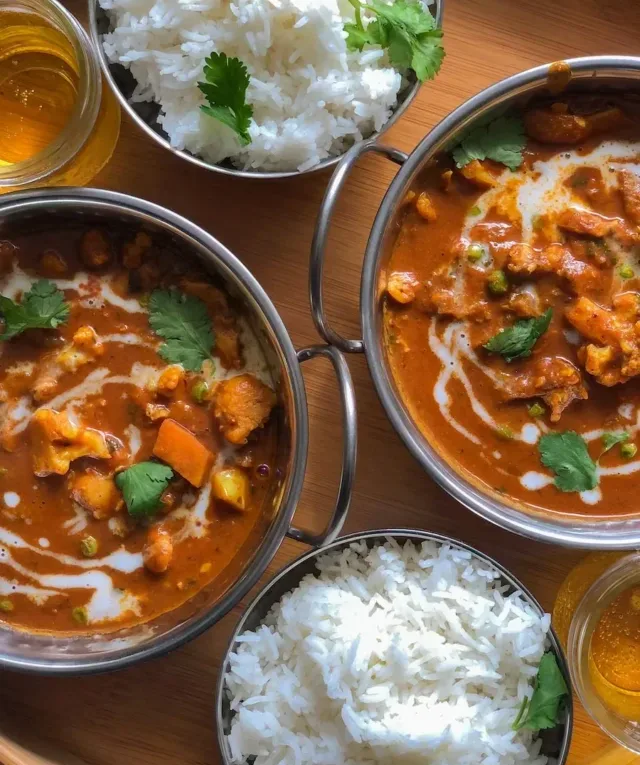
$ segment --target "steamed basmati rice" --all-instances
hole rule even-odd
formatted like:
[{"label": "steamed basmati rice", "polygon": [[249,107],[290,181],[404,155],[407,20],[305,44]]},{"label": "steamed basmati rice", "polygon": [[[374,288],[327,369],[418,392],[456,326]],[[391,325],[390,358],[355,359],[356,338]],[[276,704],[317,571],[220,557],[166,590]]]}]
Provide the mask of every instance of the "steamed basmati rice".
[{"label": "steamed basmati rice", "polygon": [[235,763],[256,755],[255,765],[392,765],[544,765],[549,759],[540,754],[541,741],[529,731],[514,732],[511,727],[525,696],[530,696],[550,625],[548,614],[541,618],[520,592],[509,594],[494,568],[461,548],[427,542],[419,546],[389,542],[369,550],[363,542],[318,558],[319,576],[307,575],[296,589],[284,596],[257,631],[241,634],[236,651],[231,654],[226,684],[234,716],[228,741]]},{"label": "steamed basmati rice", "polygon": [[[329,156],[341,154],[348,146],[380,129],[390,117],[403,82],[401,74],[390,66],[384,50],[374,49],[350,53],[345,44],[344,20],[353,20],[354,9],[347,0],[99,0],[111,19],[112,31],[104,36],[103,45],[109,60],[129,68],[137,82],[132,101],[155,101],[162,107],[159,119],[173,147],[187,150],[215,164],[230,156],[236,166],[247,169],[278,170],[306,170]],[[201,112],[200,105],[206,103],[196,84],[203,79],[204,61],[214,50],[242,60],[247,66],[251,79],[246,99],[254,108],[254,118],[249,131],[253,142],[241,149],[233,130]]]}]

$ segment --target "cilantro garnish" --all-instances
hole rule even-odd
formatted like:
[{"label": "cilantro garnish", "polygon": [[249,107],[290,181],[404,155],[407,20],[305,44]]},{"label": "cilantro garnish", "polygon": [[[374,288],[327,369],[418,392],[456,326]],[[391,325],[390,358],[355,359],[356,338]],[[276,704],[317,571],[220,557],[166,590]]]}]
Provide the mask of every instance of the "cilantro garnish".
[{"label": "cilantro garnish", "polygon": [[252,141],[248,130],[251,123],[253,108],[246,103],[246,93],[250,80],[246,65],[237,58],[229,58],[225,54],[212,52],[210,57],[205,59],[204,74],[206,82],[198,82],[198,87],[208,100],[208,105],[201,105],[201,111],[230,127],[237,135],[240,143],[243,147]]},{"label": "cilantro garnish", "polygon": [[542,436],[538,443],[538,447],[542,463],[555,473],[555,487],[564,492],[580,492],[593,489],[598,485],[597,467],[589,454],[586,443],[582,437],[573,431],[565,431],[556,433],[548,433]]},{"label": "cilantro garnish", "polygon": [[155,290],[151,295],[149,302],[149,323],[153,330],[165,340],[158,352],[163,359],[170,363],[181,364],[186,370],[197,372],[201,370],[203,362],[211,357],[211,351],[214,341],[211,320],[204,302],[197,297],[184,294],[174,289],[169,290]]},{"label": "cilantro garnish", "polygon": [[513,730],[518,730],[525,728],[535,731],[553,728],[558,724],[561,700],[570,693],[553,652],[546,652],[540,662],[536,678],[534,691],[531,699],[525,698],[518,714],[512,726]]},{"label": "cilantro garnish", "polygon": [[129,513],[132,517],[140,518],[154,514],[157,510],[160,504],[161,497],[174,475],[172,469],[156,462],[146,461],[134,465],[115,476],[115,483],[122,493]]},{"label": "cilantro garnish", "polygon": [[519,320],[512,326],[502,330],[488,341],[483,347],[490,352],[501,354],[507,362],[530,356],[533,348],[537,341],[548,328],[552,317],[552,309],[548,308],[540,317]]},{"label": "cilantro garnish", "polygon": [[486,124],[481,125],[473,129],[464,136],[457,147],[453,151],[453,157],[459,169],[474,160],[490,159],[503,164],[514,172],[522,163],[524,150],[526,143],[523,120],[519,116],[511,115],[503,115]]},{"label": "cilantro garnish", "polygon": [[70,309],[69,305],[65,302],[63,293],[51,282],[45,279],[41,279],[33,284],[30,290],[23,295],[22,303],[16,303],[7,297],[0,295],[0,311],[4,320],[4,331],[0,336],[0,340],[8,340],[28,329],[53,329],[68,320]]},{"label": "cilantro garnish", "polygon": [[618,444],[622,444],[628,441],[630,437],[629,433],[625,431],[619,431],[621,432],[609,433],[604,433],[601,438],[603,446],[602,455]]},{"label": "cilantro garnish", "polygon": [[[355,11],[355,21],[344,25],[347,36],[347,47],[351,50],[362,50],[365,45],[374,45],[387,49],[391,64],[400,69],[413,69],[419,81],[423,82],[434,77],[440,69],[445,53],[441,42],[442,31],[437,28],[433,16],[423,7],[422,3],[408,0],[396,0],[390,5],[381,0],[371,0],[367,3],[363,3],[358,0],[349,0]],[[365,26],[362,18],[362,10],[370,11],[377,17]]]}]

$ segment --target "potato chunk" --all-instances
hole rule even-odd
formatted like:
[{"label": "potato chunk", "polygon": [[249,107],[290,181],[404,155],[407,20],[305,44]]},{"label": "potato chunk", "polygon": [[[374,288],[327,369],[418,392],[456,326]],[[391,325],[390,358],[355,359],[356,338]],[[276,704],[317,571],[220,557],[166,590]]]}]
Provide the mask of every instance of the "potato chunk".
[{"label": "potato chunk", "polygon": [[418,286],[418,282],[416,278],[413,274],[406,272],[394,272],[388,277],[386,290],[390,297],[398,303],[403,304],[408,304],[414,301],[416,296],[416,289]]},{"label": "potato chunk", "polygon": [[480,188],[484,189],[495,188],[498,184],[498,178],[490,172],[486,164],[476,159],[465,165],[460,171],[465,178]]},{"label": "potato chunk", "polygon": [[92,470],[73,477],[70,482],[71,498],[89,512],[98,520],[109,518],[115,514],[123,506],[123,500],[115,484],[112,476],[102,475]]},{"label": "potato chunk", "polygon": [[276,403],[275,393],[267,386],[251,374],[243,374],[221,382],[216,391],[214,409],[214,413],[224,437],[231,443],[240,444],[246,443],[249,436],[254,430],[264,425]]},{"label": "potato chunk", "polygon": [[245,510],[247,506],[250,489],[249,482],[246,473],[238,468],[229,468],[220,471],[214,474],[212,485],[215,498],[224,502],[237,510]]},{"label": "potato chunk", "polygon": [[50,409],[38,409],[31,418],[30,427],[33,457],[33,469],[36,476],[41,477],[53,474],[63,475],[67,473],[71,462],[82,457],[89,457],[97,459],[109,459],[110,454],[104,434],[96,430],[77,426],[70,421],[67,414]]}]

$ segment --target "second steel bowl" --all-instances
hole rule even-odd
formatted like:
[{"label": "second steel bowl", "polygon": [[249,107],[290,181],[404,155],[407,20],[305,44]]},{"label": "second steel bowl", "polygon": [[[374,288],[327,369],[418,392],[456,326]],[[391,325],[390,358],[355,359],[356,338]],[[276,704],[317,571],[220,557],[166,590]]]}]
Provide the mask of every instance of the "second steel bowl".
[{"label": "second steel bowl", "polygon": [[[513,591],[520,591],[524,597],[542,617],[544,610],[530,592],[506,569],[490,557],[476,549],[453,538],[435,533],[410,529],[385,529],[347,535],[331,543],[302,555],[289,564],[268,582],[249,605],[231,637],[222,661],[216,691],[216,719],[217,737],[223,765],[233,765],[234,761],[226,738],[230,731],[233,714],[225,683],[225,676],[229,663],[229,654],[235,650],[239,636],[244,632],[256,630],[276,603],[287,593],[298,586],[304,576],[317,573],[316,561],[320,555],[345,549],[354,542],[364,542],[369,548],[382,544],[389,538],[401,544],[408,543],[419,545],[426,541],[450,545],[469,552],[499,572],[501,581]],[[560,765],[564,765],[568,757],[573,731],[573,704],[569,693],[563,725],[543,733],[543,750]],[[548,634],[549,648],[555,655],[567,686],[571,687],[570,673],[562,647],[553,629]]]},{"label": "second steel bowl", "polygon": [[[312,246],[310,273],[310,295],[314,320],[321,336],[345,352],[364,352],[379,397],[390,420],[407,447],[429,475],[467,508],[503,528],[545,542],[592,549],[630,549],[640,546],[640,515],[599,516],[594,513],[582,516],[534,509],[488,491],[463,476],[425,436],[412,416],[395,383],[384,346],[383,334],[381,278],[393,248],[399,228],[398,219],[405,196],[420,172],[437,153],[455,144],[462,133],[475,123],[503,111],[510,105],[522,104],[547,91],[556,68],[551,64],[531,69],[503,80],[474,96],[449,115],[430,132],[410,155],[370,139],[352,148],[337,167],[329,183],[318,218]],[[366,153],[377,153],[395,162],[400,168],[384,197],[372,227],[365,254],[360,293],[360,312],[362,339],[346,339],[333,330],[325,314],[323,291],[324,258],[332,215],[342,188],[356,162]],[[604,90],[640,94],[640,57],[599,56],[567,60],[571,74],[567,91],[600,93]]]}]

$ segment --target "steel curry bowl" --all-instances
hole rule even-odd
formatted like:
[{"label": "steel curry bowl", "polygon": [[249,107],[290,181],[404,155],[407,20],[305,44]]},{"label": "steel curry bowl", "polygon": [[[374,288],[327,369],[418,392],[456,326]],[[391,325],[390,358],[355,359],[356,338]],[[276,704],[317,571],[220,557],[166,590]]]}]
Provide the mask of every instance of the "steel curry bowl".
[{"label": "steel curry bowl", "polygon": [[[583,514],[537,509],[495,491],[444,456],[435,436],[428,438],[420,428],[395,381],[385,344],[383,325],[384,292],[386,285],[385,270],[398,235],[403,206],[418,177],[436,156],[452,149],[473,126],[484,125],[513,107],[521,107],[538,98],[557,97],[558,73],[565,72],[562,93],[584,96],[608,94],[627,97],[640,92],[640,58],[608,56],[573,59],[561,65],[544,65],[507,78],[474,96],[438,124],[409,156],[396,149],[370,140],[354,147],[338,166],[329,184],[317,222],[312,248],[310,282],[312,309],[317,328],[325,339],[346,352],[364,352],[377,393],[392,424],[410,451],[430,476],[468,509],[506,529],[543,541],[577,547],[616,549],[634,548],[640,544],[640,515],[598,515],[595,507]],[[331,218],[341,190],[353,165],[367,153],[379,154],[396,163],[400,168],[384,197],[371,229],[364,260],[360,294],[360,312],[362,339],[346,339],[333,330],[326,315],[323,298],[323,276],[324,258]]]},{"label": "steel curry bowl", "polygon": [[[335,537],[343,524],[349,504],[356,454],[356,413],[353,388],[347,365],[340,351],[322,344],[296,351],[276,309],[256,280],[237,258],[209,234],[183,218],[149,202],[113,192],[93,189],[63,189],[6,195],[0,204],[0,240],[11,230],[55,227],[65,223],[130,225],[146,231],[168,251],[187,252],[202,264],[207,272],[223,283],[250,325],[268,365],[278,395],[276,453],[259,522],[229,566],[221,574],[181,606],[141,625],[108,633],[74,637],[14,630],[0,622],[0,668],[43,674],[80,674],[118,669],[148,658],[162,655],[202,633],[232,608],[259,579],[286,535],[315,547]],[[324,531],[316,535],[294,527],[291,522],[302,490],[305,472],[309,425],[305,390],[300,363],[321,356],[332,364],[338,380],[344,424],[343,467],[335,509]],[[0,538],[0,563],[6,550]]]}]

